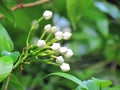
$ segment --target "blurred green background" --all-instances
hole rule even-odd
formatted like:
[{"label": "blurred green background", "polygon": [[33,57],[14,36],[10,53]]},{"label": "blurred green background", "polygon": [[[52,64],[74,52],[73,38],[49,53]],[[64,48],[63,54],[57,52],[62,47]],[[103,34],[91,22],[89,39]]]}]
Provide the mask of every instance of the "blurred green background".
[{"label": "blurred green background", "polygon": [[[120,83],[120,28],[120,0],[52,0],[48,2],[34,7],[20,9],[13,12],[13,15],[15,19],[15,25],[6,19],[1,19],[1,21],[8,32],[14,44],[14,51],[19,50],[21,53],[23,46],[24,48],[25,44],[26,38],[30,28],[31,24],[32,21],[41,17],[43,13],[45,10],[49,10],[53,11],[54,15],[52,19],[50,20],[41,22],[39,28],[35,31],[32,34],[33,38],[30,39],[32,40],[36,39],[35,38],[40,36],[43,30],[44,25],[48,24],[46,23],[51,23],[60,27],[63,31],[67,29],[71,30],[72,34],[72,38],[68,41],[64,41],[62,45],[66,45],[72,49],[74,53],[74,56],[70,59],[65,61],[69,63],[70,63],[71,69],[68,73],[70,73],[74,75],[82,80],[86,80],[91,78],[92,77],[96,77],[102,79],[107,79],[112,81],[114,86],[115,85],[119,85]],[[36,62],[29,65],[24,66],[24,69],[22,73],[20,71],[20,67],[19,69],[15,71],[15,75],[19,77],[18,79],[20,80],[27,90],[71,90],[71,88],[75,88],[76,86],[75,84],[63,78],[57,77],[50,77],[44,80],[40,78],[42,77],[49,73],[53,72],[60,71],[58,67],[51,65],[47,65],[43,63],[38,63]],[[17,4],[19,0],[7,0],[7,4],[9,8],[10,8]],[[35,2],[37,0],[23,0],[23,3]],[[10,84],[9,88],[14,87],[14,85]]]}]

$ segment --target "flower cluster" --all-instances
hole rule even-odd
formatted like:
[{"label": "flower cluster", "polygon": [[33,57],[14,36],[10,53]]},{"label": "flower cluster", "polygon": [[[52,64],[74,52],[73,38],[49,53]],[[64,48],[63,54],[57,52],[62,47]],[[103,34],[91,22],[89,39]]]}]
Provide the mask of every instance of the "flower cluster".
[{"label": "flower cluster", "polygon": [[[57,28],[59,27],[53,26],[50,24],[48,24],[44,26],[44,30],[40,38],[37,42],[36,45],[38,49],[36,50],[38,51],[34,51],[38,54],[37,55],[35,54],[37,57],[38,58],[46,57],[50,59],[48,61],[47,59],[47,64],[48,62],[53,63],[60,66],[61,70],[64,71],[69,71],[70,69],[70,67],[68,63],[65,63],[64,57],[65,58],[71,58],[73,54],[72,50],[68,48],[63,46],[62,48],[61,43],[60,45],[59,41],[64,40],[69,40],[71,38],[72,34],[69,32],[64,32],[64,33]],[[43,18],[47,20],[51,18],[52,16],[52,12],[48,10],[46,10],[43,14]]]}]

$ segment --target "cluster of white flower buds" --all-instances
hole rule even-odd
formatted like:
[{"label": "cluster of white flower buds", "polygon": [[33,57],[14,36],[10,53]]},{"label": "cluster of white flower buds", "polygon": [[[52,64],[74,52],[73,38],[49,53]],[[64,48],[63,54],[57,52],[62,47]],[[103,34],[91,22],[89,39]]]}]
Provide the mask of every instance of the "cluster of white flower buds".
[{"label": "cluster of white flower buds", "polygon": [[47,24],[47,26],[46,24],[44,28],[45,32],[51,32],[55,33],[57,31],[57,27],[55,26],[51,26],[51,24]]},{"label": "cluster of white flower buds", "polygon": [[[38,45],[36,46],[40,48],[39,49],[44,51],[49,50],[49,55],[47,55],[55,61],[53,62],[52,60],[51,62],[55,63],[61,67],[59,68],[63,71],[69,71],[70,69],[70,67],[68,63],[65,63],[64,58],[70,58],[74,55],[73,54],[72,50],[66,47],[62,47],[58,42],[63,39],[64,40],[69,40],[71,38],[72,34],[69,32],[65,32],[63,33],[62,31],[58,30],[59,29],[55,26],[50,25],[52,24],[48,24],[44,26],[44,31],[42,35],[41,35],[42,37],[38,40],[36,45]],[[52,12],[48,10],[46,10],[43,14],[44,19],[48,20],[49,19],[52,17]],[[51,55],[50,52],[53,52]]]},{"label": "cluster of white flower buds", "polygon": [[57,31],[55,34],[55,38],[58,40],[64,39],[65,40],[69,40],[71,38],[72,34],[70,32],[66,32],[64,33],[60,31]]}]

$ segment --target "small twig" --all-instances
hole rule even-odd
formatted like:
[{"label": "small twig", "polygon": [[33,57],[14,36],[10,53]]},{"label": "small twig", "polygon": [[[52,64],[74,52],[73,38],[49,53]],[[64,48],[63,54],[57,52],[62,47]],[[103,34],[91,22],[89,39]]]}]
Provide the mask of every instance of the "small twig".
[{"label": "small twig", "polygon": [[[35,2],[24,4],[23,5],[22,1],[20,0],[21,2],[18,2],[20,3],[16,5],[11,8],[11,11],[15,11],[22,8],[27,8],[32,7],[43,4],[50,1],[51,0],[40,0]],[[4,15],[0,14],[0,19],[4,18]]]},{"label": "small twig", "polygon": [[40,0],[32,3],[24,4],[23,3],[23,8],[31,7],[39,5],[50,1],[51,0]]},{"label": "small twig", "polygon": [[8,76],[6,81],[4,90],[7,90],[10,78],[11,78],[11,72]]}]

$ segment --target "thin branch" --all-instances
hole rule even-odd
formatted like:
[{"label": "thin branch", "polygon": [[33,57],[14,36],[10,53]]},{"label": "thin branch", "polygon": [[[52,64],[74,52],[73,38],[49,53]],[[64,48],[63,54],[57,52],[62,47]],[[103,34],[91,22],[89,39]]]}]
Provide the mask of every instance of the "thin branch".
[{"label": "thin branch", "polygon": [[11,72],[8,76],[6,81],[4,90],[7,90],[10,78],[11,78]]},{"label": "thin branch", "polygon": [[24,8],[29,7],[31,7],[39,5],[50,1],[51,0],[39,0],[41,1],[37,1],[32,3],[24,4],[23,6]]},{"label": "thin branch", "polygon": [[[40,0],[35,2],[24,4],[22,2],[16,5],[11,8],[11,11],[15,11],[22,8],[27,8],[32,7],[43,4],[50,1],[51,0]],[[0,19],[4,18],[4,15],[0,14]]]}]

